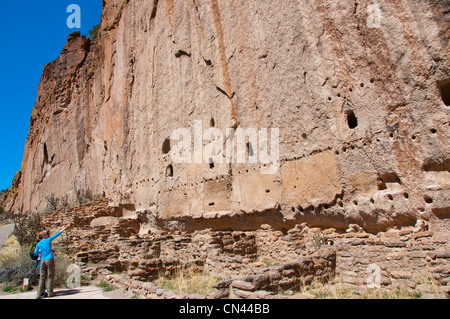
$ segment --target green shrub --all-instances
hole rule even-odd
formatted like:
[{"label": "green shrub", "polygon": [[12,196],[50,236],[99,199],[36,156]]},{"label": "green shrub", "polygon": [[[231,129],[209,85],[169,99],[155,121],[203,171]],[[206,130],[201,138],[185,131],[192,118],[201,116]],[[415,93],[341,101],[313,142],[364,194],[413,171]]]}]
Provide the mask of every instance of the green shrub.
[{"label": "green shrub", "polygon": [[5,286],[3,289],[3,292],[9,293],[13,293],[17,291],[17,287],[12,286],[8,285],[9,286]]},{"label": "green shrub", "polygon": [[94,26],[93,26],[92,30],[89,30],[89,34],[92,41],[95,41],[98,35],[98,30],[99,32],[100,25],[96,25]]},{"label": "green shrub", "polygon": [[114,287],[110,285],[104,280],[102,280],[98,285],[97,283],[97,287],[102,288],[104,292],[106,292],[114,290]]}]

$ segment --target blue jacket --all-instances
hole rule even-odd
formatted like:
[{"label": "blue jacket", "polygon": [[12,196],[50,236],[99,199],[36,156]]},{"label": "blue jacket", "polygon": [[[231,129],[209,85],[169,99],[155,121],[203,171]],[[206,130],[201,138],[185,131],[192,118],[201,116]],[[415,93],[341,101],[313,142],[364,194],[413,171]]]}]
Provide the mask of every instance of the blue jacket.
[{"label": "blue jacket", "polygon": [[59,232],[54,235],[48,238],[41,240],[36,246],[35,252],[34,252],[36,255],[39,254],[39,250],[41,254],[40,262],[41,261],[50,259],[54,259],[51,243],[54,239],[60,235],[61,235],[61,232]]}]

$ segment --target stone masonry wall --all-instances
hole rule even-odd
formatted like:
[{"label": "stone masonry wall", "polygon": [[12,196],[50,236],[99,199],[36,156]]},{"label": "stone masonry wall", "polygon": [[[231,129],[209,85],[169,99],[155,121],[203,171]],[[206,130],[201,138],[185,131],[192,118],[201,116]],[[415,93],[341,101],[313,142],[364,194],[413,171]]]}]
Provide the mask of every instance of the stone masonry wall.
[{"label": "stone masonry wall", "polygon": [[215,285],[216,291],[208,297],[215,298],[235,297],[255,298],[279,291],[295,291],[314,282],[338,282],[356,287],[366,286],[374,265],[380,269],[380,287],[393,289],[397,288],[420,291],[433,284],[438,291],[448,292],[450,279],[450,245],[448,239],[448,220],[422,220],[414,227],[405,227],[377,233],[369,233],[354,225],[350,225],[346,232],[339,233],[334,229],[311,228],[305,223],[298,225],[287,231],[276,230],[266,224],[256,231],[214,231],[210,229],[190,232],[176,231],[139,235],[140,221],[123,215],[125,209],[108,207],[108,200],[99,200],[85,205],[57,211],[43,216],[45,225],[52,228],[64,225],[72,225],[58,243],[59,249],[75,257],[77,261],[84,266],[85,272],[94,276],[107,270],[111,272],[125,271],[130,282],[151,282],[163,274],[168,276],[181,267],[194,268],[219,275],[226,280]]}]

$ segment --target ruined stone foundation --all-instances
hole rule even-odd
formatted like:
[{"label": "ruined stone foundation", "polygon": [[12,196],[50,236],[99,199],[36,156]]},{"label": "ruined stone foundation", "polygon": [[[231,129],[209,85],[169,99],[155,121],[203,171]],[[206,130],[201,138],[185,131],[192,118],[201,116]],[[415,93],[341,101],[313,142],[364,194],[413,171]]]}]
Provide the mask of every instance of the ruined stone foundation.
[{"label": "ruined stone foundation", "polygon": [[[140,221],[126,217],[120,210],[108,208],[106,200],[100,200],[78,207],[57,211],[44,216],[44,223],[49,226],[73,225],[58,244],[62,251],[74,256],[86,275],[105,278],[118,287],[130,290],[138,296],[152,298],[158,293],[160,298],[273,298],[281,293],[302,291],[313,284],[337,283],[355,289],[366,289],[371,288],[408,291],[443,298],[449,297],[450,259],[447,226],[424,223],[419,224],[415,227],[404,227],[374,234],[366,232],[356,225],[351,225],[346,232],[339,232],[333,228],[310,228],[305,222],[284,232],[265,224],[255,231],[217,231],[210,229],[205,230],[164,232],[152,235],[139,235]],[[171,291],[162,291],[152,283],[163,274],[168,277],[179,269],[192,269],[226,278],[213,286],[216,290],[206,296],[191,295],[175,296]],[[111,274],[121,272],[126,276]]]}]

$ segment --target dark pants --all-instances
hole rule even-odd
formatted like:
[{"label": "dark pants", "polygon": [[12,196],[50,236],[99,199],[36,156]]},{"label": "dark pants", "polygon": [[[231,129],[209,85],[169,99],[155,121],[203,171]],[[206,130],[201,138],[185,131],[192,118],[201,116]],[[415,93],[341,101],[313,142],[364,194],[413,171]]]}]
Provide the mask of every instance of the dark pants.
[{"label": "dark pants", "polygon": [[41,261],[40,270],[40,278],[39,287],[37,293],[36,298],[41,298],[41,296],[43,292],[46,281],[48,281],[47,283],[47,287],[49,296],[53,296],[54,281],[55,271],[55,263],[54,259],[49,259]]}]

